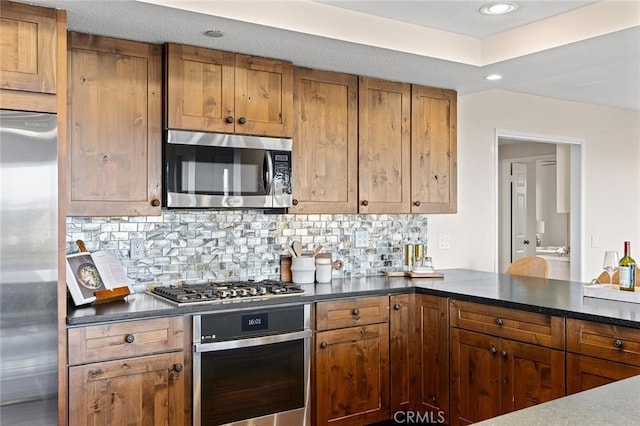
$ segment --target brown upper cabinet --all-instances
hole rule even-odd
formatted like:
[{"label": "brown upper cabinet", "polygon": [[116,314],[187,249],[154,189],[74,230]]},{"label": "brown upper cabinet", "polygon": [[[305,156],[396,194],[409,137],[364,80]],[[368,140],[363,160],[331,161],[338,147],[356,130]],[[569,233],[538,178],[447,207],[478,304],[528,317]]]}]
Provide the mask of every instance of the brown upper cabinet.
[{"label": "brown upper cabinet", "polygon": [[2,75],[0,87],[4,89],[56,94],[57,40],[56,10],[1,0],[0,36],[2,47],[2,54],[0,58],[0,68]]},{"label": "brown upper cabinet", "polygon": [[357,213],[358,145],[358,80],[357,76],[295,67],[294,72],[294,135],[293,158],[293,207],[289,208],[289,213]]},{"label": "brown upper cabinet", "polygon": [[410,148],[410,133],[411,105],[410,84],[394,82],[364,77],[359,77],[359,213],[410,213],[410,169],[411,165]]},{"label": "brown upper cabinet", "polygon": [[68,157],[68,215],[105,216],[138,215],[159,215],[161,211],[161,73],[162,69],[161,46],[70,32],[68,60],[69,64],[68,102],[69,134]]},{"label": "brown upper cabinet", "polygon": [[455,91],[431,88],[413,85],[412,90],[411,147],[411,213],[455,213],[457,209],[457,154],[456,150],[457,96]]},{"label": "brown upper cabinet", "polygon": [[293,207],[288,211],[295,213],[455,213],[457,208],[456,197],[457,186],[456,149],[457,96],[455,91],[438,89],[364,77],[314,70],[294,68],[294,126]]},{"label": "brown upper cabinet", "polygon": [[66,89],[66,15],[65,11],[0,0],[0,41],[2,53],[0,57],[0,108],[55,113],[61,114],[60,110],[65,103],[64,96]]},{"label": "brown upper cabinet", "polygon": [[292,126],[293,108],[293,68],[291,63],[282,61],[168,43],[166,47],[166,66],[165,79],[166,101],[166,124],[167,128],[198,131],[232,133],[266,136],[290,137],[293,132]]}]

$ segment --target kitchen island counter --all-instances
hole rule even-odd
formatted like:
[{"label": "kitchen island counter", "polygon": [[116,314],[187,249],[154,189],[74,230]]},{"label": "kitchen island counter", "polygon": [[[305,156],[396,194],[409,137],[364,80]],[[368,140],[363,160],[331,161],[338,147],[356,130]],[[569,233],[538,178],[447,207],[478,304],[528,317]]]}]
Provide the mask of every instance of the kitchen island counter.
[{"label": "kitchen island counter", "polygon": [[542,312],[563,317],[590,320],[606,323],[640,328],[640,304],[582,297],[582,288],[584,283],[559,280],[524,277],[461,269],[444,270],[444,278],[415,278],[376,276],[336,279],[326,284],[302,284],[305,293],[282,297],[267,297],[250,301],[234,300],[204,304],[176,306],[153,295],[141,293],[128,296],[125,300],[95,306],[70,308],[67,319],[69,326],[111,321],[118,321],[165,316],[170,316],[289,303],[310,303],[321,300],[389,294],[423,293],[535,312]]},{"label": "kitchen island counter", "polygon": [[622,380],[527,408],[519,410],[481,422],[475,424],[489,426],[510,426],[514,425],[523,426],[586,425],[604,425],[611,424],[628,425],[637,424],[640,413],[636,397],[637,391],[640,387],[640,375]]}]

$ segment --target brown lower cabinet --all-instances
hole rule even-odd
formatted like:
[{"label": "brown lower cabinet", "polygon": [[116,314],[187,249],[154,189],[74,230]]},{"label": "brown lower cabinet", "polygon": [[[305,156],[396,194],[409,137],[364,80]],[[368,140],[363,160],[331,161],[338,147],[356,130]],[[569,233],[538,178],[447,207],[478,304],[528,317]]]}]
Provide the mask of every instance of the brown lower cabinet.
[{"label": "brown lower cabinet", "polygon": [[185,384],[186,376],[184,350],[184,326],[182,317],[166,317],[162,318],[100,324],[69,329],[68,409],[69,413],[69,426],[100,425],[185,425]]},{"label": "brown lower cabinet", "polygon": [[413,389],[415,402],[412,409],[418,411],[422,417],[437,422],[448,422],[449,418],[449,329],[448,298],[421,294],[416,294],[414,320],[416,337],[412,346],[416,357],[414,364],[416,369],[413,373],[413,379],[415,383]]},{"label": "brown lower cabinet", "polygon": [[451,411],[450,424],[469,424],[561,397],[565,395],[565,355],[564,351],[511,340],[452,327],[450,331],[451,338],[450,351],[450,373]]},{"label": "brown lower cabinet", "polygon": [[628,365],[616,362],[577,354],[567,353],[567,393],[571,394],[594,388],[603,385],[634,376],[640,374],[640,366],[636,366]]},{"label": "brown lower cabinet", "polygon": [[317,425],[348,425],[361,426],[390,418],[389,377],[389,296],[345,299],[327,302],[316,303],[316,322],[318,331],[315,336],[315,369],[316,421]]},{"label": "brown lower cabinet", "polygon": [[465,301],[451,300],[449,305],[450,335],[450,423],[454,425],[472,423],[564,396],[565,390],[565,318],[538,312],[532,312]]},{"label": "brown lower cabinet", "polygon": [[69,368],[69,426],[142,424],[155,425],[184,425],[184,396],[183,352],[169,353],[88,364]]},{"label": "brown lower cabinet", "polygon": [[570,394],[589,389],[640,374],[640,334],[637,329],[627,327],[574,319],[567,319],[567,392]]}]

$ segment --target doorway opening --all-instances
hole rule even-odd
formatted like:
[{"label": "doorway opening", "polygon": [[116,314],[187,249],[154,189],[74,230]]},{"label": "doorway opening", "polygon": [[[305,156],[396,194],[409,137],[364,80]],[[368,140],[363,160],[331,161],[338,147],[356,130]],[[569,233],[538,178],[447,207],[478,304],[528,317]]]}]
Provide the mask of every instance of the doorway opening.
[{"label": "doorway opening", "polygon": [[496,270],[503,273],[508,265],[519,257],[536,255],[545,258],[549,266],[549,278],[581,281],[582,271],[582,141],[578,139],[504,131],[496,131],[496,174],[498,201],[496,220],[498,254],[496,258]]}]

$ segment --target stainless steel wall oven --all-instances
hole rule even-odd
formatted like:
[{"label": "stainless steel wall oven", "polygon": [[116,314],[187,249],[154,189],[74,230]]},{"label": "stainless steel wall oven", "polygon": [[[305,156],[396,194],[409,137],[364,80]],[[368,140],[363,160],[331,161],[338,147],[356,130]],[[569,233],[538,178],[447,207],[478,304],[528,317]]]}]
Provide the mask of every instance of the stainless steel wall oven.
[{"label": "stainless steel wall oven", "polygon": [[193,317],[193,376],[194,425],[230,425],[239,426],[274,425],[310,425],[309,403],[310,383],[310,305],[305,304],[275,306],[261,309],[254,308],[197,315]]}]

